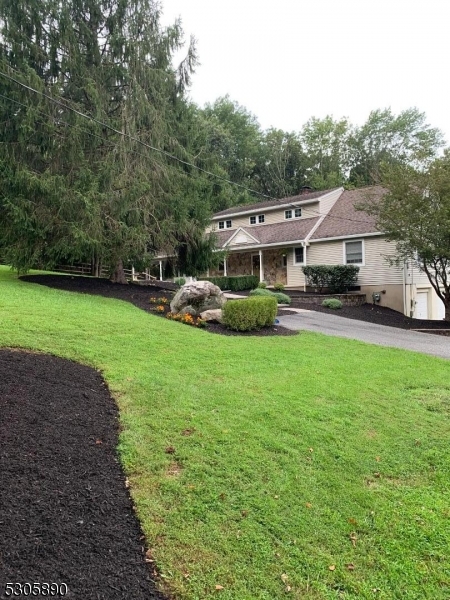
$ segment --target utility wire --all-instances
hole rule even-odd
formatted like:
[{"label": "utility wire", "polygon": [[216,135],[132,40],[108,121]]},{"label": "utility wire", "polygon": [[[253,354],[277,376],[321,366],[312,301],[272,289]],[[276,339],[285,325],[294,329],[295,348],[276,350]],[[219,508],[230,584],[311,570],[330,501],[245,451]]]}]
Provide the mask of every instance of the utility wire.
[{"label": "utility wire", "polygon": [[[194,164],[179,158],[162,149],[153,146],[131,135],[121,131],[93,117],[82,112],[55,98],[47,94],[17,80],[6,73],[0,71],[1,76],[29,91],[44,97],[55,104],[105,128],[108,129],[121,136],[126,137],[151,150],[162,154],[170,159],[197,170],[210,176],[240,188],[248,192],[262,197],[266,199],[286,204],[283,199],[279,199],[257,191],[202,168]],[[352,219],[347,217],[341,217],[315,211],[311,209],[311,212],[320,217],[323,216],[340,220],[355,222],[359,223],[372,224],[372,221]],[[23,107],[28,108],[26,105],[0,94],[0,96]],[[104,140],[100,136],[84,130],[89,135]],[[132,150],[132,152],[146,158],[144,155]],[[64,125],[71,126],[71,125],[63,121]],[[42,111],[37,111],[46,116]],[[294,207],[296,207],[293,203],[289,203]]]}]

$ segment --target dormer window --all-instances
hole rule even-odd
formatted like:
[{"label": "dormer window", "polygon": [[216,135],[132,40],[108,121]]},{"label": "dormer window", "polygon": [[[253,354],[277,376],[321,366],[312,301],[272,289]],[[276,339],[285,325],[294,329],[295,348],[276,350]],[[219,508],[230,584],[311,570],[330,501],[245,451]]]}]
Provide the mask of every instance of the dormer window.
[{"label": "dormer window", "polygon": [[219,221],[218,226],[219,229],[231,228],[232,226],[232,222],[231,220],[228,220],[224,221]]},{"label": "dormer window", "polygon": [[292,209],[285,210],[285,219],[287,219],[298,218],[302,216],[302,209],[300,208],[296,208],[293,212]]},{"label": "dormer window", "polygon": [[265,215],[263,214],[255,216],[251,216],[250,215],[249,220],[250,225],[261,224],[265,222]]}]

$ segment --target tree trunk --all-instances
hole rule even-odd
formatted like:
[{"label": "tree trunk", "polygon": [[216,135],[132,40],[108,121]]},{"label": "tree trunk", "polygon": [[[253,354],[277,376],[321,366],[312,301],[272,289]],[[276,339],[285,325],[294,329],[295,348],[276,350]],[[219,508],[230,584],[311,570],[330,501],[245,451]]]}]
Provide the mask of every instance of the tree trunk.
[{"label": "tree trunk", "polygon": [[124,284],[128,284],[128,282],[125,276],[122,259],[119,259],[116,264],[116,266],[111,276],[110,281],[114,283]]},{"label": "tree trunk", "polygon": [[450,303],[446,303],[445,306],[445,316],[444,320],[446,321],[450,321]]}]

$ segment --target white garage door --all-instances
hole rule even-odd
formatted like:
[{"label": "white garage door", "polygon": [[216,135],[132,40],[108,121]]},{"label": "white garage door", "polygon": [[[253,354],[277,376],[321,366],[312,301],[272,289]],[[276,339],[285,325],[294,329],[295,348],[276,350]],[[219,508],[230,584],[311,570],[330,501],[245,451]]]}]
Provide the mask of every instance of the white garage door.
[{"label": "white garage door", "polygon": [[428,319],[428,292],[418,292],[416,296],[415,310],[414,314],[414,318],[419,319]]}]

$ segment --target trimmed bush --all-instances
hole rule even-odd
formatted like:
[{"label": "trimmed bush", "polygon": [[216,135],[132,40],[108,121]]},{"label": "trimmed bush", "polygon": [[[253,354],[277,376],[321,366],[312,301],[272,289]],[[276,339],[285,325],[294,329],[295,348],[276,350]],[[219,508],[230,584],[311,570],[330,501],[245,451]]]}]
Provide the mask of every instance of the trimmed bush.
[{"label": "trimmed bush", "polygon": [[273,297],[277,298],[277,304],[291,304],[291,298],[285,294],[281,292],[274,292],[267,289],[257,288],[250,291],[249,296]]},{"label": "trimmed bush", "polygon": [[275,297],[252,297],[242,300],[230,300],[223,306],[223,322],[227,328],[238,331],[248,331],[260,329],[264,327],[273,325],[277,311],[277,303]]},{"label": "trimmed bush", "polygon": [[342,308],[343,305],[341,301],[337,299],[333,298],[327,298],[329,299],[325,299],[322,303],[322,306],[327,308],[334,309],[338,309]]},{"label": "trimmed bush", "polygon": [[246,276],[214,277],[208,277],[202,279],[209,281],[215,285],[216,285],[222,290],[239,291],[251,289],[255,288],[258,285],[259,279],[257,276],[251,275],[244,275]]},{"label": "trimmed bush", "polygon": [[359,267],[352,265],[316,265],[301,267],[306,277],[308,285],[318,289],[320,294],[324,288],[328,288],[334,293],[342,293],[348,290],[348,288],[356,284],[359,271]]},{"label": "trimmed bush", "polygon": [[285,286],[281,283],[275,283],[273,286],[274,290],[282,292],[285,288]]},{"label": "trimmed bush", "polygon": [[259,282],[257,287],[261,289],[265,289],[267,286],[266,282],[262,281]]},{"label": "trimmed bush", "polygon": [[183,287],[181,286],[185,285],[186,281],[184,277],[179,277],[174,280],[174,283],[179,287]]}]

